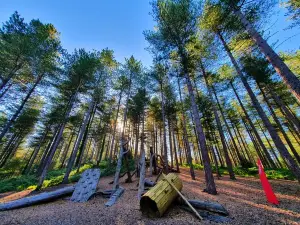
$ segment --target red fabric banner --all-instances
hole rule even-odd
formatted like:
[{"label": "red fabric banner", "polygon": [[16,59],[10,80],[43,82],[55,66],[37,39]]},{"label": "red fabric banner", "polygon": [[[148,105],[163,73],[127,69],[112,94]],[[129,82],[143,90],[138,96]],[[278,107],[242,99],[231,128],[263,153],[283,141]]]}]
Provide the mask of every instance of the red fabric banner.
[{"label": "red fabric banner", "polygon": [[262,185],[263,188],[268,202],[273,204],[278,205],[279,203],[276,197],[268,180],[264,171],[263,165],[262,164],[260,160],[259,158],[257,162],[260,178]]}]

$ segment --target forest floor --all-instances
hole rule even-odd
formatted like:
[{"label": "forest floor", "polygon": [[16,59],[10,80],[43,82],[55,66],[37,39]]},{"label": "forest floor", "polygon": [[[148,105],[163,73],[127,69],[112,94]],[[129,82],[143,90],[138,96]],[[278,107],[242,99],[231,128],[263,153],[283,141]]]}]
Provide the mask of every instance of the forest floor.
[{"label": "forest floor", "polygon": [[[130,184],[124,183],[125,178],[122,178],[120,185],[126,189],[123,195],[116,204],[109,208],[104,206],[105,202],[109,200],[97,195],[85,203],[74,203],[65,198],[48,203],[15,210],[0,212],[0,225],[28,224],[43,225],[57,225],[61,224],[65,225],[90,224],[143,224],[147,225],[154,224],[216,224],[213,222],[205,220],[201,222],[191,214],[181,209],[176,205],[171,206],[162,218],[151,219],[143,216],[139,209],[139,204],[137,198],[137,178],[134,178],[134,182]],[[280,203],[278,207],[268,204],[261,186],[259,178],[251,178],[237,177],[236,181],[229,180],[228,176],[224,176],[219,180],[215,180],[217,185],[218,195],[213,196],[203,192],[204,187],[204,175],[202,171],[196,171],[196,181],[190,180],[189,169],[185,168],[181,168],[180,178],[183,180],[183,186],[182,193],[189,199],[195,199],[219,202],[229,211],[231,220],[230,224],[300,224],[300,186],[296,181],[272,180],[270,182]],[[22,197],[31,193],[29,191],[24,191],[20,193],[8,193],[0,195],[0,202]],[[100,191],[112,188],[108,183],[112,180],[112,176],[100,178],[99,187]],[[149,179],[155,180],[155,176]]]}]

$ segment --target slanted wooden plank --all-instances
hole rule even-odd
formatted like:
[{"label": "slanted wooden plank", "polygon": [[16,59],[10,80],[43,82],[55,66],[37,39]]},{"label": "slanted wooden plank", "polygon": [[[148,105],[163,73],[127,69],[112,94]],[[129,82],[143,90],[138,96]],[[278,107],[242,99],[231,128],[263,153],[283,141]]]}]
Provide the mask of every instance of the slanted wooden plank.
[{"label": "slanted wooden plank", "polygon": [[9,202],[0,204],[0,211],[8,210],[18,208],[29,206],[39,203],[44,202],[50,201],[66,195],[70,194],[74,191],[75,187],[73,186],[67,186],[69,187],[62,188],[54,191],[48,192],[46,192],[32,196],[24,198]]},{"label": "slanted wooden plank", "polygon": [[117,200],[124,192],[124,188],[120,187],[110,196],[110,198],[108,202],[106,202],[105,206],[109,207],[115,204]]},{"label": "slanted wooden plank", "polygon": [[75,187],[75,191],[74,191],[72,196],[70,200],[74,202],[85,202],[95,193],[100,177],[100,169],[88,169],[82,173],[80,180],[78,182]]}]

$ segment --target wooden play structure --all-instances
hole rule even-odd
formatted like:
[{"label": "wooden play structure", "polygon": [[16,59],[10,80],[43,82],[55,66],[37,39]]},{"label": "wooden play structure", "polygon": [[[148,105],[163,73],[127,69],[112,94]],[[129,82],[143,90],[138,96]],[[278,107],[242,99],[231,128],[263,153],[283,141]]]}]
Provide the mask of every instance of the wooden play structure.
[{"label": "wooden play structure", "polygon": [[[143,195],[140,202],[140,206],[142,213],[148,215],[146,216],[155,217],[161,217],[171,204],[178,196],[178,194],[174,188],[164,179],[162,179],[151,189]],[[182,190],[183,184],[182,186],[182,182],[176,174],[172,173],[171,173],[167,175],[167,176],[178,190]]]}]

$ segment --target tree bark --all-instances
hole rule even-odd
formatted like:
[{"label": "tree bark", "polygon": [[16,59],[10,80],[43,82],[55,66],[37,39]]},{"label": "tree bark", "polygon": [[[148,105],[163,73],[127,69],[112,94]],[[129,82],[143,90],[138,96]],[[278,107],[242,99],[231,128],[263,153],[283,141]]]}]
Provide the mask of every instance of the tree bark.
[{"label": "tree bark", "polygon": [[161,100],[162,113],[163,127],[163,145],[164,153],[163,157],[164,159],[164,163],[163,168],[164,166],[164,171],[167,175],[168,173],[168,151],[167,147],[166,132],[166,122],[165,111],[164,100],[163,89],[163,85],[164,84],[160,83]]},{"label": "tree bark", "polygon": [[272,168],[276,168],[276,166],[273,161],[264,144],[260,136],[257,131],[257,130],[252,121],[240,98],[232,82],[230,82],[231,88],[232,88],[239,103],[246,117],[246,118],[250,125],[252,130],[253,131],[255,136],[265,155],[266,156],[269,163]]},{"label": "tree bark", "polygon": [[84,119],[75,144],[70,158],[68,162],[67,168],[62,183],[68,183],[69,176],[75,161],[75,160],[79,147],[80,144],[84,134],[85,129],[86,130],[89,119],[90,119],[91,113],[94,107],[94,103],[92,100],[89,104],[89,107],[87,111]]},{"label": "tree bark", "polygon": [[75,164],[77,167],[77,172],[79,172],[79,169],[82,163],[82,161],[84,153],[88,139],[88,137],[89,129],[92,123],[93,123],[93,119],[95,114],[96,106],[96,102],[93,102],[92,110],[89,116],[88,122],[84,131],[84,133],[81,144],[79,148],[79,152],[76,163]]},{"label": "tree bark", "polygon": [[290,111],[285,105],[281,99],[278,96],[272,89],[272,87],[268,87],[268,90],[278,107],[280,107],[286,117],[296,128],[299,134],[300,130],[300,122]]},{"label": "tree bark", "polygon": [[37,190],[41,189],[43,182],[46,176],[48,170],[52,161],[53,157],[60,142],[67,120],[68,119],[73,106],[74,102],[77,97],[77,95],[80,85],[81,82],[79,82],[79,84],[76,89],[76,90],[70,98],[68,103],[66,109],[64,116],[64,119],[58,130],[57,134],[49,150],[49,153],[47,157],[41,173],[39,177],[39,181],[37,185]]},{"label": "tree bark", "polygon": [[124,149],[123,147],[126,140],[125,139],[125,129],[127,118],[127,114],[129,102],[129,99],[131,95],[132,74],[130,74],[129,85],[127,97],[126,101],[126,105],[124,111],[123,118],[123,122],[122,131],[120,139],[120,150],[116,168],[115,176],[114,177],[113,190],[117,190],[119,187],[119,178],[121,170],[122,163],[122,159],[124,154]]},{"label": "tree bark", "polygon": [[172,122],[171,125],[171,132],[173,139],[174,152],[175,160],[176,168],[177,172],[180,172],[178,160],[178,158],[176,144],[174,129]]},{"label": "tree bark", "polygon": [[191,151],[188,140],[188,136],[187,132],[186,125],[185,113],[183,107],[183,102],[181,92],[181,90],[179,78],[178,77],[177,83],[178,81],[178,88],[179,92],[180,102],[182,106],[181,108],[182,118],[183,137],[184,143],[186,150],[186,159],[190,167],[190,171],[191,177],[194,181],[195,179],[195,174],[192,161]]},{"label": "tree bark", "polygon": [[175,167],[174,166],[173,159],[173,152],[172,139],[171,130],[170,119],[169,117],[168,122],[169,140],[170,151],[171,161],[171,168]]},{"label": "tree bark", "polygon": [[[242,72],[234,58],[221,34],[220,33],[218,34],[223,44],[225,49],[229,56],[237,72],[237,73],[241,79],[243,84],[245,87],[251,99],[253,105],[256,109],[262,120],[265,126],[269,132],[274,142],[274,143],[281,154],[286,160],[288,164],[288,166],[295,176],[300,183],[300,168],[292,157],[283,143],[280,138],[275,129],[272,125],[267,116],[260,105],[256,97],[246,79],[243,75]],[[299,92],[299,98],[300,96],[300,90]]]},{"label": "tree bark", "polygon": [[190,97],[194,119],[195,124],[196,126],[197,134],[201,150],[204,167],[206,184],[206,191],[210,194],[217,194],[217,192],[215,184],[211,166],[207,148],[206,147],[206,142],[204,133],[201,124],[199,114],[198,106],[197,106],[195,98],[191,81],[189,76],[186,72],[185,74],[186,84],[187,84],[188,90]]},{"label": "tree bark", "polygon": [[141,143],[141,148],[140,165],[140,175],[138,191],[138,200],[140,201],[141,198],[144,191],[145,177],[146,173],[145,156],[144,142],[145,138],[144,127],[144,109],[143,111],[142,122],[142,126]]},{"label": "tree bark", "polygon": [[223,119],[229,135],[232,141],[234,148],[234,149],[237,154],[239,160],[242,165],[243,165],[244,161],[244,159],[241,155],[238,148],[236,143],[234,139],[231,131],[225,116],[224,112],[218,99],[218,97],[216,93],[216,91],[214,87],[212,87],[213,91],[214,94],[217,102],[217,104],[221,113],[221,115]]},{"label": "tree bark", "polygon": [[31,95],[35,89],[38,84],[39,84],[42,79],[44,74],[43,74],[39,76],[38,77],[31,89],[29,91],[19,107],[12,117],[5,125],[0,135],[0,142],[8,131],[19,115],[27,102],[31,96]]},{"label": "tree bark", "polygon": [[24,174],[28,174],[31,169],[32,166],[40,149],[41,145],[43,144],[46,137],[49,131],[49,127],[46,127],[46,129],[38,145],[34,150],[33,154],[29,161],[28,165],[24,168]]},{"label": "tree bark", "polygon": [[224,154],[225,156],[226,163],[230,177],[230,179],[234,180],[236,179],[235,176],[234,171],[233,173],[232,163],[229,156],[227,146],[226,146],[224,133],[222,127],[215,102],[213,99],[212,91],[211,91],[206,72],[202,63],[201,61],[200,64],[202,71],[207,88],[210,100],[211,100],[214,116],[217,126],[218,131],[220,136]]},{"label": "tree bark", "polygon": [[68,145],[67,145],[63,154],[63,156],[60,168],[63,168],[68,154],[71,144],[73,140],[74,134],[75,136],[75,131],[73,131],[70,138]]},{"label": "tree bark", "polygon": [[272,64],[274,68],[283,80],[284,82],[289,88],[296,98],[300,101],[300,81],[279,56],[268,44],[266,40],[264,40],[262,36],[258,33],[251,23],[245,17],[240,10],[235,8],[234,11],[235,15],[239,18],[246,29],[258,46],[263,54],[265,54],[267,60]]},{"label": "tree bark", "polygon": [[292,152],[294,156],[300,165],[300,157],[290,140],[286,133],[281,124],[268,99],[263,89],[259,83],[257,83],[260,90],[263,96],[264,100],[267,104],[273,118],[279,129],[287,143]]},{"label": "tree bark", "polygon": [[122,97],[122,92],[123,92],[121,89],[119,96],[119,98],[118,103],[116,116],[113,130],[111,145],[109,158],[108,163],[110,164],[112,159],[112,155],[113,151],[115,138],[116,130],[116,129],[118,118],[120,106],[121,101]]},{"label": "tree bark", "polygon": [[136,161],[137,157],[138,151],[139,135],[139,129],[140,127],[139,118],[138,121],[136,124],[136,133],[135,137],[136,135],[135,148],[134,158]]}]

